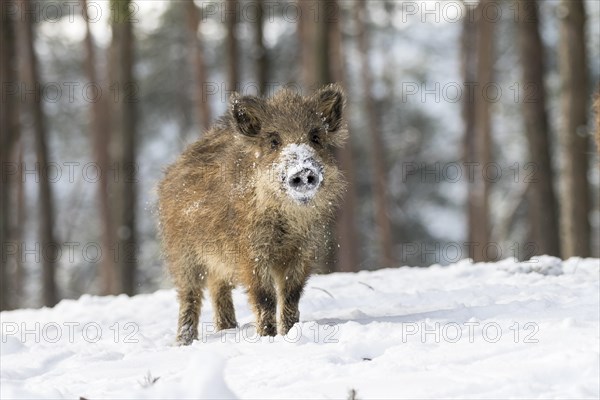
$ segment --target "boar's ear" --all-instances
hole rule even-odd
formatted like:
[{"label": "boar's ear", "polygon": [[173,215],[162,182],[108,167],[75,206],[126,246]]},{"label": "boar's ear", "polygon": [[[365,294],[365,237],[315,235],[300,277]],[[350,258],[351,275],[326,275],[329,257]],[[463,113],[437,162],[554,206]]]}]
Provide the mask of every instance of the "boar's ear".
[{"label": "boar's ear", "polygon": [[249,136],[258,136],[261,130],[261,125],[260,116],[263,109],[263,103],[260,98],[252,96],[241,96],[237,93],[233,93],[230,98],[230,112],[237,129],[243,134]]},{"label": "boar's ear", "polygon": [[318,114],[322,119],[324,124],[329,132],[335,132],[341,127],[342,121],[342,113],[345,102],[345,97],[342,88],[337,84],[330,84],[320,89],[315,95],[316,104],[317,104],[316,110]]}]

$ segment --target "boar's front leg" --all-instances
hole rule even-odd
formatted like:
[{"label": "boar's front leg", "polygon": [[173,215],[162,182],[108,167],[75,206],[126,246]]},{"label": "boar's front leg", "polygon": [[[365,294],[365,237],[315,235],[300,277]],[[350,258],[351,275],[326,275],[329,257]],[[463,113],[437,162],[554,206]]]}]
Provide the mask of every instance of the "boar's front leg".
[{"label": "boar's front leg", "polygon": [[254,280],[248,289],[249,300],[256,316],[257,332],[260,336],[276,336],[276,293],[273,284],[270,282],[261,282],[257,280]]},{"label": "boar's front leg", "polygon": [[289,289],[280,295],[280,299],[281,309],[280,314],[279,333],[282,335],[286,335],[295,323],[299,322],[299,309],[298,307],[303,288],[302,286],[296,286]]},{"label": "boar's front leg", "polygon": [[294,276],[291,274],[277,277],[278,285],[279,323],[279,333],[282,335],[286,335],[295,323],[299,322],[299,303],[307,277],[303,276]]},{"label": "boar's front leg", "polygon": [[170,266],[177,292],[179,303],[179,309],[178,324],[176,342],[180,345],[187,345],[191,344],[193,340],[198,339],[198,331],[199,319],[203,297],[203,289],[205,285],[204,278],[206,274],[204,267],[189,260],[189,257],[183,257],[177,258],[173,257]]},{"label": "boar's front leg", "polygon": [[199,317],[202,300],[202,287],[185,287],[178,290],[179,305],[180,305],[179,311],[177,335],[176,341],[180,345],[187,345],[192,344],[193,340],[198,339],[198,329]]}]

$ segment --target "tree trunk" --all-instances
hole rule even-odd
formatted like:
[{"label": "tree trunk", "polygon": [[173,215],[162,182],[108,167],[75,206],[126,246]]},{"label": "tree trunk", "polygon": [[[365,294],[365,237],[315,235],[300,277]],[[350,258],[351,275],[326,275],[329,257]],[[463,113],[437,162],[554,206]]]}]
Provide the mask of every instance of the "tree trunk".
[{"label": "tree trunk", "polygon": [[111,240],[115,236],[111,216],[111,205],[108,194],[108,184],[110,164],[108,145],[110,141],[110,127],[106,110],[107,105],[108,89],[100,79],[96,68],[97,62],[94,42],[87,14],[87,0],[82,3],[83,14],[86,25],[86,35],[84,41],[87,55],[85,65],[86,74],[90,82],[95,82],[101,89],[104,94],[95,102],[90,102],[90,134],[93,147],[93,156],[98,167],[101,172],[98,180],[97,197],[101,230],[101,245],[102,255],[100,263],[101,293],[105,295],[117,293],[119,287],[117,277],[116,265],[114,258],[110,256]]},{"label": "tree trunk", "polygon": [[563,151],[563,166],[561,176],[561,228],[562,258],[574,256],[586,257],[590,255],[590,226],[588,218],[590,207],[590,195],[587,177],[588,165],[589,138],[586,132],[587,118],[588,85],[585,31],[585,15],[584,2],[580,0],[562,0],[559,9],[561,19],[560,26],[559,63],[562,90],[561,99],[562,124],[559,137]]},{"label": "tree trunk", "polygon": [[188,34],[190,50],[190,62],[195,83],[195,98],[199,128],[205,131],[209,130],[212,120],[210,103],[207,97],[204,93],[204,86],[208,81],[208,77],[204,60],[204,56],[203,43],[198,37],[200,25],[202,22],[201,12],[193,1],[188,1],[184,3],[187,18]]},{"label": "tree trunk", "polygon": [[332,18],[328,13],[334,3],[332,0],[322,0],[313,3],[311,7],[315,9],[317,14],[317,18],[315,22],[316,35],[313,39],[312,50],[314,54],[313,61],[316,63],[313,65],[316,89],[328,83],[332,82],[332,72],[329,65],[331,47],[330,38],[331,24]]},{"label": "tree trunk", "polygon": [[468,14],[464,20],[463,43],[463,69],[466,87],[475,87],[473,96],[466,96],[463,114],[465,121],[465,161],[467,166],[474,166],[473,173],[468,182],[469,189],[468,200],[468,244],[469,256],[476,262],[488,260],[487,247],[490,243],[489,210],[489,181],[484,177],[483,168],[490,163],[491,128],[490,102],[484,94],[483,88],[493,81],[494,51],[493,30],[493,22],[488,18],[483,18],[483,13],[486,7],[495,0],[481,0],[475,8],[467,7]]},{"label": "tree trunk", "polygon": [[[56,304],[58,298],[55,277],[59,247],[55,239],[53,230],[54,226],[54,208],[52,192],[49,178],[46,170],[48,165],[47,129],[41,96],[33,95],[27,97],[29,109],[33,124],[36,154],[40,174],[39,197],[39,243],[42,254],[41,258],[43,270],[42,275],[43,279],[42,284],[43,302],[44,306],[52,306]],[[20,18],[20,34],[22,39],[21,46],[24,55],[22,69],[25,75],[25,82],[29,88],[37,87],[39,83],[38,61],[34,48],[34,41],[33,22],[31,18]],[[31,5],[29,0],[20,0],[21,10],[31,10]]]},{"label": "tree trunk", "polygon": [[600,154],[600,90],[596,92],[594,105],[595,119],[596,124],[595,131],[596,149],[599,154]]},{"label": "tree trunk", "polygon": [[[348,184],[345,195],[340,205],[337,216],[336,230],[338,241],[335,270],[345,272],[354,272],[359,270],[359,244],[355,219],[357,210],[356,177],[352,147],[352,130],[349,126],[350,134],[346,146],[336,152],[336,157]],[[332,79],[347,89],[345,73],[342,40],[342,34],[340,23],[339,3],[332,1],[331,3],[335,10],[330,23],[330,64]],[[346,116],[349,113],[347,103]]]},{"label": "tree trunk", "polygon": [[[320,1],[299,0],[298,4],[301,10],[298,30],[300,78],[305,95],[317,88],[328,83],[337,82],[345,87],[340,23],[338,3],[334,0]],[[355,223],[356,201],[355,181],[353,167],[353,159],[351,151],[351,142],[349,139],[347,145],[336,152],[336,157],[349,185],[347,192],[340,206],[335,224],[331,224],[331,230],[336,232],[336,237],[339,241],[337,246],[332,242],[327,245],[328,251],[321,259],[320,270],[328,272],[335,271],[355,271],[358,266],[358,243]]]},{"label": "tree trunk", "polygon": [[[462,69],[463,85],[466,86],[475,82],[477,78],[476,69],[476,58],[477,54],[476,47],[476,38],[475,9],[467,5],[466,10],[466,14],[463,20],[463,29],[461,37]],[[462,108],[462,115],[465,132],[464,133],[464,152],[463,161],[465,165],[474,161],[476,157],[475,140],[475,101],[474,96],[466,95],[463,99]],[[469,178],[468,183],[469,193],[467,199],[467,241],[472,243],[473,239],[475,219],[474,208],[474,199],[470,191],[473,183]],[[473,249],[470,245],[467,250],[469,251],[468,256],[473,259],[476,258]]]},{"label": "tree trunk", "polygon": [[535,175],[530,183],[531,186],[528,191],[529,205],[529,213],[533,236],[533,240],[536,245],[537,254],[559,255],[559,231],[557,202],[553,186],[553,170],[550,157],[550,136],[548,119],[546,109],[546,94],[544,84],[544,52],[539,30],[538,4],[536,0],[518,0],[519,19],[518,24],[519,47],[523,73],[523,99],[523,108],[526,136],[529,143],[529,161],[535,165]]},{"label": "tree trunk", "polygon": [[[23,229],[26,223],[26,208],[25,187],[25,183],[19,173],[15,181],[17,188],[17,192],[16,219],[16,223],[12,231],[13,232],[12,239],[17,243],[23,243],[24,236]],[[21,305],[24,297],[24,290],[26,275],[25,271],[24,260],[18,255],[15,260],[14,299],[13,306],[18,307]],[[17,152],[18,165],[24,165],[24,140],[20,137]]]},{"label": "tree trunk", "polygon": [[240,91],[241,88],[238,88],[239,80],[239,60],[238,53],[237,30],[237,25],[238,7],[239,5],[237,0],[226,0],[225,7],[225,18],[227,33],[227,45],[228,81],[227,91]]},{"label": "tree trunk", "polygon": [[315,58],[316,56],[315,45],[317,37],[318,27],[313,14],[317,3],[311,0],[298,0],[300,12],[300,16],[298,24],[299,53],[300,79],[305,94],[315,87],[318,78],[316,75]]},{"label": "tree trunk", "polygon": [[254,25],[255,29],[255,46],[256,72],[257,84],[259,92],[259,95],[263,96],[267,95],[267,91],[269,68],[267,49],[265,45],[263,27],[264,29],[264,0],[257,0],[255,4],[258,12],[256,21]]},{"label": "tree trunk", "polygon": [[[14,22],[10,13],[5,10],[2,14],[2,24],[0,34],[0,81],[3,93],[2,106],[0,110],[0,162],[3,167],[13,160],[13,151],[14,145],[19,136],[18,106],[17,87],[18,82],[15,63],[16,59],[16,38]],[[10,296],[11,265],[17,265],[20,261],[19,254],[8,254],[9,246],[14,245],[14,238],[12,234],[12,222],[10,218],[12,205],[11,196],[13,182],[20,182],[20,180],[3,174],[0,183],[1,187],[0,194],[0,244],[2,252],[0,268],[0,310],[5,310],[13,307],[17,304]],[[12,1],[8,1],[3,4],[6,10],[13,7]],[[18,170],[15,165],[16,176]]]},{"label": "tree trunk", "polygon": [[390,267],[395,266],[392,233],[388,200],[387,186],[388,182],[385,152],[381,129],[374,98],[372,94],[373,80],[368,60],[369,41],[366,23],[366,0],[358,0],[356,4],[356,15],[357,37],[360,56],[360,66],[367,119],[369,135],[371,139],[373,167],[373,191],[375,203],[375,219],[378,238],[380,245],[380,252],[379,267]]},{"label": "tree trunk", "polygon": [[116,97],[112,100],[113,109],[111,113],[113,126],[113,140],[111,140],[111,152],[119,175],[115,181],[114,224],[116,232],[116,261],[120,284],[119,291],[131,295],[135,292],[135,275],[137,266],[136,203],[137,170],[136,157],[136,117],[137,87],[133,75],[133,34],[129,0],[112,0],[111,4],[113,37],[111,45],[111,52],[110,73],[113,90],[111,94]]}]

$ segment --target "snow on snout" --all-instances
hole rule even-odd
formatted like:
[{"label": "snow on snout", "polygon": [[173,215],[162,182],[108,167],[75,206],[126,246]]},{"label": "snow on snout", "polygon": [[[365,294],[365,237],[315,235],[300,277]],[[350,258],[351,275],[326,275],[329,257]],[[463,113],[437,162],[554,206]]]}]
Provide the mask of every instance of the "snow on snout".
[{"label": "snow on snout", "polygon": [[280,172],[283,190],[293,199],[300,204],[304,204],[314,197],[319,188],[323,178],[323,167],[316,159],[316,155],[313,149],[309,146],[305,144],[291,144],[282,149],[278,168]]}]

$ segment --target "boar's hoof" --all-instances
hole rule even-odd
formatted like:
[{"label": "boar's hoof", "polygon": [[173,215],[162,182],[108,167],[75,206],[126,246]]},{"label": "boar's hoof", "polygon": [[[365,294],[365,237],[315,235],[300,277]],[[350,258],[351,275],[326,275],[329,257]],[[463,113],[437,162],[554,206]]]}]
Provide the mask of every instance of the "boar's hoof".
[{"label": "boar's hoof", "polygon": [[275,326],[273,325],[266,325],[262,326],[257,326],[257,331],[260,336],[276,336],[277,334],[277,330]]}]

